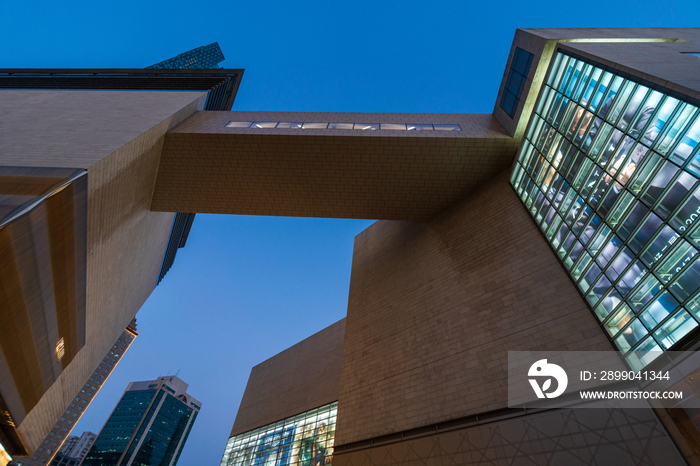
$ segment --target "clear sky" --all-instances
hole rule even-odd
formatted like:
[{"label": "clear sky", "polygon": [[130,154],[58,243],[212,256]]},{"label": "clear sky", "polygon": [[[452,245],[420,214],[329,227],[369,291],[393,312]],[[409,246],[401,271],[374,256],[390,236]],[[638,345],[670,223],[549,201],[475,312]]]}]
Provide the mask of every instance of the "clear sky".
[{"label": "clear sky", "polygon": [[[233,110],[491,113],[516,27],[699,27],[700,15],[697,0],[555,2],[551,1],[371,2],[304,1],[300,2],[210,1],[18,1],[0,1],[0,68],[144,67],[199,46],[218,41],[226,57],[223,67],[246,69]],[[173,267],[137,315],[140,335],[72,433],[88,430],[98,433],[129,382],[175,373],[190,384],[189,392],[204,404],[178,465],[218,465],[252,367],[345,316],[354,236],[371,224],[371,220],[343,220],[197,215],[186,248],[179,250]]]}]

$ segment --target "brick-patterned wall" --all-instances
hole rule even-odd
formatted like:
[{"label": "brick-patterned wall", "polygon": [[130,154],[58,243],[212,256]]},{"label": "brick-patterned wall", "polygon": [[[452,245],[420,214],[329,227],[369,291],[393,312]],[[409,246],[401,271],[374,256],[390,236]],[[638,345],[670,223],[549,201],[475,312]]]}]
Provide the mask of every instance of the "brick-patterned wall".
[{"label": "brick-patterned wall", "polygon": [[116,150],[138,137],[145,131],[160,123],[201,96],[203,92],[117,91],[0,90],[0,97],[0,165],[13,166],[88,168]]},{"label": "brick-patterned wall", "polygon": [[[379,114],[262,112],[198,112],[167,134],[152,206],[154,211],[166,211],[313,217],[425,220],[450,205],[480,184],[510,166],[519,142],[510,137],[492,115]],[[225,128],[226,123],[233,121],[259,121],[417,123],[459,123],[463,131],[331,130]]]},{"label": "brick-patterned wall", "polygon": [[333,466],[385,466],[419,464],[488,466],[501,465],[533,466],[538,465],[617,465],[682,466],[686,463],[661,423],[652,410],[634,409],[628,410],[616,409],[574,409],[554,410],[421,437],[409,437],[401,441],[345,453],[335,451]]},{"label": "brick-patterned wall", "polygon": [[149,212],[165,132],[201,107],[202,92],[38,91],[1,91],[0,97],[3,107],[0,123],[7,124],[13,131],[0,134],[0,165],[81,167],[88,169],[88,206],[86,344],[18,427],[30,451],[35,450],[78,391],[153,290],[155,286],[174,215],[166,212]]},{"label": "brick-patterned wall", "polygon": [[507,350],[612,350],[611,345],[508,183],[508,172],[504,172],[463,201],[425,223],[379,221],[356,237],[354,250],[343,356],[336,444],[340,445],[451,419],[507,407]]},{"label": "brick-patterned wall", "polygon": [[256,366],[252,370],[232,429],[231,436],[246,432],[338,400],[345,320],[343,319]]}]

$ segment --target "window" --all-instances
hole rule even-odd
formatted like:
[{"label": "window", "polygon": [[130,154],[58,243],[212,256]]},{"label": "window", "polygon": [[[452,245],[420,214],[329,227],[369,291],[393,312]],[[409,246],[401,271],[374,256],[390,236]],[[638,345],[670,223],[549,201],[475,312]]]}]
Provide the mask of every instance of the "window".
[{"label": "window", "polygon": [[337,402],[330,404],[242,434],[229,438],[221,464],[223,466],[239,466],[256,463],[264,464],[271,458],[276,458],[280,464],[288,464],[292,466],[301,466],[305,461],[296,462],[294,458],[312,458],[312,452],[316,452],[312,460],[318,464],[330,464],[333,452],[337,411]]},{"label": "window", "polygon": [[512,118],[515,116],[524,87],[525,86],[534,55],[517,47],[511,62],[511,66],[508,74],[500,103],[500,107]]},{"label": "window", "polygon": [[[637,370],[652,361],[656,351],[668,350],[700,323],[700,281],[700,222],[696,222],[700,215],[700,108],[624,77],[605,71],[593,64],[559,53],[554,59],[519,151],[511,177],[511,184],[581,293],[617,348],[625,354],[630,365]],[[519,57],[520,66],[527,62]]]},{"label": "window", "polygon": [[379,124],[371,123],[355,123],[353,129],[358,130],[378,130],[379,128]]},{"label": "window", "polygon": [[352,123],[328,123],[328,129],[352,129]]},{"label": "window", "polygon": [[65,354],[65,346],[64,339],[60,338],[58,342],[56,343],[55,350],[57,361],[61,361],[61,360]]},{"label": "window", "polygon": [[399,130],[404,131],[409,130],[414,131],[418,130],[427,131],[461,131],[461,126],[458,124],[417,124],[395,123],[352,123],[298,122],[230,122],[224,127],[237,128],[266,129],[325,129],[340,130],[385,130],[394,131]]}]

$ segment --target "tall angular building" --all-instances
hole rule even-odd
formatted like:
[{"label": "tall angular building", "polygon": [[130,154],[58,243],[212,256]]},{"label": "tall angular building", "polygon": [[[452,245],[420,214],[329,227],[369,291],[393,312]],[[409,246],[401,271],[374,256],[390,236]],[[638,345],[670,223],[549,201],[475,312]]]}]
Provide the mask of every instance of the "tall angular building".
[{"label": "tall angular building", "polygon": [[[122,73],[4,70],[0,94],[7,131],[0,133],[0,167],[8,196],[2,255],[12,259],[3,272],[2,319],[12,320],[15,340],[2,347],[0,390],[6,407],[2,443],[21,450],[22,442],[36,448],[51,427],[46,418],[60,414],[54,400],[79,387],[108,348],[97,335],[118,335],[159,281],[168,244],[181,244],[173,234],[176,212],[380,219],[355,239],[347,317],[254,368],[221,463],[228,465],[374,465],[412,463],[479,464],[700,464],[700,421],[689,403],[637,410],[508,407],[508,351],[596,351],[618,354],[627,370],[653,365],[661,353],[673,350],[695,351],[700,347],[699,278],[697,273],[698,157],[700,118],[700,29],[549,29],[516,31],[492,114],[229,112],[232,101],[242,70],[127,70]],[[686,366],[682,384],[697,400],[697,367]],[[116,445],[99,451],[133,457],[135,453]],[[44,318],[48,337],[32,339],[38,322]],[[54,322],[50,297],[53,288],[60,309]],[[68,269],[70,281],[46,279]]]},{"label": "tall angular building", "polygon": [[130,383],[81,465],[88,466],[103,466],[107,465],[122,466],[172,466],[176,464],[202,404],[186,392],[188,385],[176,376],[165,376],[153,381],[136,382]]},{"label": "tall angular building", "polygon": [[[169,63],[162,63],[152,70],[129,70],[124,73],[89,71],[3,70],[0,75],[3,108],[0,165],[0,256],[3,266],[0,272],[0,320],[5,331],[0,343],[0,443],[5,451],[28,464],[47,464],[85,408],[79,403],[94,394],[111,369],[100,360],[108,353],[123,353],[119,338],[147,296],[172,266],[177,249],[184,246],[195,214],[149,214],[154,177],[163,134],[171,126],[196,109],[230,110],[243,70],[187,71],[162,71]],[[190,59],[201,56],[206,66],[223,57],[217,44],[212,45],[189,52]],[[126,262],[105,260],[103,254],[131,249]],[[27,116],[34,114],[38,119],[28,125]],[[88,197],[94,211],[89,213]]]}]

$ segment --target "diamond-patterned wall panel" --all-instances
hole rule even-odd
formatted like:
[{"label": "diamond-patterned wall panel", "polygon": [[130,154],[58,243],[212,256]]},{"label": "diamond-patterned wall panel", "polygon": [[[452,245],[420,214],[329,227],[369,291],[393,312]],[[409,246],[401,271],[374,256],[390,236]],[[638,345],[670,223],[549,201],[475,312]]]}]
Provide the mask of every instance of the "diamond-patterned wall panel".
[{"label": "diamond-patterned wall panel", "polygon": [[432,464],[441,466],[464,465],[532,466],[577,465],[605,466],[612,465],[648,466],[657,465],[670,466],[686,464],[657,417],[651,410],[636,409],[632,410],[608,409],[598,409],[558,410],[491,423],[454,431],[352,452],[336,454],[333,461],[334,466],[378,466]]}]

